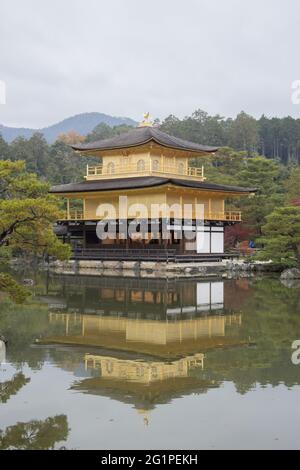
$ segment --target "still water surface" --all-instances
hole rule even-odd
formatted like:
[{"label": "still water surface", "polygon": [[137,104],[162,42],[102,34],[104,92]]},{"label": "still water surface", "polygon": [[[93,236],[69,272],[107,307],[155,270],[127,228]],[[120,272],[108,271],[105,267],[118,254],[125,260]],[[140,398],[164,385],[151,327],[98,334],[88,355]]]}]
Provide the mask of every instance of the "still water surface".
[{"label": "still water surface", "polygon": [[7,349],[0,347],[0,448],[135,449],[300,448],[299,428],[300,414],[300,366],[291,364],[292,342],[300,337],[300,286],[283,286],[277,278],[202,281],[204,280],[166,281],[151,279],[127,279],[47,275],[35,275],[34,296],[26,305],[18,306],[5,297],[0,297],[0,332],[8,341]]}]

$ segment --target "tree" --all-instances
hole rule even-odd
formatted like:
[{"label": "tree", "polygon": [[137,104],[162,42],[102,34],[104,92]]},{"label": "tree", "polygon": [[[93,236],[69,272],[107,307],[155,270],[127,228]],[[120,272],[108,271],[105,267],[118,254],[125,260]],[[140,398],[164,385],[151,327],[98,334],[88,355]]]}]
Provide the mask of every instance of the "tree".
[{"label": "tree", "polygon": [[10,150],[9,146],[5,141],[1,135],[0,133],[0,160],[7,159],[8,159],[10,154]]},{"label": "tree", "polygon": [[91,142],[108,138],[113,137],[113,131],[111,127],[104,123],[100,123],[95,127],[91,133],[86,136],[86,142]]},{"label": "tree", "polygon": [[21,388],[23,388],[26,384],[30,382],[31,378],[26,378],[24,374],[21,372],[19,372],[15,374],[11,380],[5,381],[0,383],[0,403],[6,403],[11,397],[12,396],[17,394]]},{"label": "tree", "polygon": [[128,132],[133,129],[133,127],[126,124],[122,124],[117,126],[111,127],[104,123],[101,123],[95,127],[91,133],[86,136],[86,142],[92,142],[109,138]]},{"label": "tree", "polygon": [[239,172],[236,176],[240,184],[244,185],[242,186],[254,187],[258,188],[261,193],[268,195],[274,194],[277,190],[279,178],[280,178],[281,168],[278,163],[263,157],[254,157],[256,158],[247,159]]},{"label": "tree", "polygon": [[71,146],[61,141],[57,141],[49,148],[49,159],[46,174],[47,181],[54,184],[63,184],[82,180],[85,172],[87,164],[99,164],[99,159],[91,157],[87,157],[77,154],[73,150]]},{"label": "tree", "polygon": [[12,143],[10,147],[10,151],[11,159],[15,161],[22,160],[25,162],[27,171],[36,173],[40,177],[45,178],[47,173],[47,168],[49,160],[49,147],[47,142],[41,133],[35,133],[28,141],[22,137],[15,139]]},{"label": "tree", "polygon": [[255,237],[255,235],[251,229],[245,224],[233,224],[235,225],[230,225],[226,227],[225,228],[225,235],[224,239],[225,247],[229,248],[230,249],[235,246],[237,242],[241,242]]},{"label": "tree", "polygon": [[[38,337],[49,335],[54,329],[49,324],[49,310],[47,305],[39,302],[38,303],[36,298],[29,298],[25,303],[17,304],[14,299],[8,299],[0,293],[1,302],[0,303],[0,332],[6,338],[8,342],[9,360],[16,370],[23,370],[24,366],[28,366],[33,370],[40,370],[46,358],[45,350],[42,348],[32,348],[32,345]],[[39,293],[46,293],[47,274],[38,271],[31,274],[34,279],[35,287],[35,293],[40,287]],[[21,277],[28,268],[18,268],[18,277]]]},{"label": "tree", "polygon": [[58,141],[64,142],[65,144],[72,145],[79,144],[85,141],[85,137],[73,130],[70,131],[66,133],[62,133],[58,135],[57,140]]},{"label": "tree", "polygon": [[259,240],[264,246],[263,250],[259,253],[258,257],[261,259],[271,259],[281,265],[292,266],[297,265],[300,269],[300,207],[290,206],[278,207],[266,218],[267,222],[262,228],[263,237]]},{"label": "tree", "polygon": [[69,431],[67,419],[66,415],[59,415],[47,418],[46,420],[33,420],[27,423],[20,422],[15,425],[8,427],[5,432],[0,430],[0,450],[18,449],[21,450],[42,450],[53,449],[56,443],[67,439]]},{"label": "tree", "polygon": [[242,171],[246,164],[246,152],[237,152],[230,148],[222,148],[213,155],[209,155],[208,157],[202,157],[200,161],[200,159],[196,159],[193,161],[193,165],[204,165],[205,172],[205,176],[209,181],[221,184],[236,185],[237,183],[237,175]]},{"label": "tree", "polygon": [[284,196],[281,179],[281,168],[279,164],[272,160],[262,157],[256,157],[254,158],[247,158],[243,167],[236,175],[236,181],[242,186],[256,188],[257,192],[255,198],[244,198],[239,201],[239,206],[243,213],[243,219],[251,231],[261,236],[261,227],[265,222],[265,218],[276,207],[283,204]]},{"label": "tree", "polygon": [[29,149],[28,142],[24,137],[17,137],[10,145],[10,159],[14,161],[22,160],[23,161],[27,164],[31,159],[31,150]]},{"label": "tree", "polygon": [[[59,209],[57,200],[48,194],[49,188],[48,184],[40,182],[35,175],[26,172],[24,162],[20,161],[13,162],[9,161],[0,161],[0,260],[8,247],[10,252],[20,254],[25,252],[38,256],[52,255],[60,259],[67,259],[70,255],[70,247],[60,242],[53,232],[52,224],[63,216]],[[20,287],[19,292],[13,280],[1,273],[0,282],[0,287],[12,294],[15,293],[20,302],[24,296],[24,292]]]},{"label": "tree", "polygon": [[[228,148],[222,148],[213,156],[207,157],[201,160],[205,168],[205,175],[209,181],[221,184],[236,185],[258,189],[255,198],[244,198],[228,200],[226,203],[234,209],[242,211],[243,223],[244,227],[235,239],[239,241],[242,231],[249,236],[261,235],[261,227],[265,221],[265,217],[278,205],[282,204],[284,199],[284,194],[283,181],[285,174],[282,167],[276,162],[263,157],[248,158],[246,152],[238,152]],[[232,235],[235,237],[233,230]]]},{"label": "tree", "polygon": [[231,133],[231,145],[237,150],[242,150],[246,151],[250,155],[256,153],[258,145],[259,139],[258,126],[257,122],[254,118],[242,111],[236,118],[232,124]]},{"label": "tree", "polygon": [[298,167],[293,167],[288,179],[286,180],[284,185],[287,192],[287,201],[288,203],[292,202],[292,201],[300,198],[300,168]]},{"label": "tree", "polygon": [[7,293],[15,303],[23,303],[29,295],[29,292],[24,287],[20,285],[8,274],[0,273],[0,291],[3,291]]},{"label": "tree", "polygon": [[174,115],[170,115],[166,118],[165,118],[160,127],[161,130],[172,135],[179,137],[181,137],[182,130],[181,132],[183,122],[178,118]]},{"label": "tree", "polygon": [[227,144],[227,139],[226,135],[228,127],[224,120],[224,118],[219,115],[214,116],[210,116],[205,111],[198,109],[190,116],[185,117],[182,121],[173,115],[168,116],[163,122],[160,128],[165,132],[184,139],[209,145],[218,145],[223,146]]},{"label": "tree", "polygon": [[120,135],[124,133],[126,133],[132,130],[133,130],[133,126],[132,126],[125,124],[121,124],[116,126],[115,126],[112,128],[114,137],[115,136]]}]

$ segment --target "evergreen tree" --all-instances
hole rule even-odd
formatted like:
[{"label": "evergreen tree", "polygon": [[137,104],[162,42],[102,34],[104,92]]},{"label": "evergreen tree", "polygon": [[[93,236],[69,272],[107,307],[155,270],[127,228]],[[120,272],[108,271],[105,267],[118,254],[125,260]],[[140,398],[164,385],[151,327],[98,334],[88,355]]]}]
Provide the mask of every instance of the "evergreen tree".
[{"label": "evergreen tree", "polygon": [[278,207],[270,214],[266,218],[267,222],[262,228],[263,236],[260,241],[264,245],[263,249],[258,256],[261,259],[272,259],[272,261],[282,265],[293,266],[298,266],[300,269],[300,207],[287,206],[285,207]]}]

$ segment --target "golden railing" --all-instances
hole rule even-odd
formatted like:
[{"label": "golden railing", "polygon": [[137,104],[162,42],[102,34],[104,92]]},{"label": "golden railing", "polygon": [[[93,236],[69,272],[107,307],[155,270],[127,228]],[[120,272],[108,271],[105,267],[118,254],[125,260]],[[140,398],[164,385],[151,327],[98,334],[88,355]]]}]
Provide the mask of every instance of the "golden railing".
[{"label": "golden railing", "polygon": [[242,221],[242,215],[241,211],[226,211],[224,212],[212,212],[205,214],[205,219],[210,220],[232,221]]},{"label": "golden railing", "polygon": [[[226,221],[233,221],[238,222],[242,221],[242,213],[239,211],[227,211],[223,212],[211,212],[204,215],[205,220]],[[65,220],[97,220],[96,214],[93,218],[93,216],[86,217],[83,211],[75,209],[71,209],[66,212],[66,216]]]},{"label": "golden railing", "polygon": [[180,163],[176,165],[160,164],[158,165],[151,161],[136,164],[118,165],[111,163],[93,166],[87,165],[87,169],[85,178],[88,180],[105,179],[116,178],[124,176],[145,176],[152,175],[161,176],[165,175],[198,180],[204,181],[204,167],[192,167]]},{"label": "golden railing", "polygon": [[70,209],[70,210],[66,212],[66,220],[84,220],[84,215],[83,210],[74,209]]}]

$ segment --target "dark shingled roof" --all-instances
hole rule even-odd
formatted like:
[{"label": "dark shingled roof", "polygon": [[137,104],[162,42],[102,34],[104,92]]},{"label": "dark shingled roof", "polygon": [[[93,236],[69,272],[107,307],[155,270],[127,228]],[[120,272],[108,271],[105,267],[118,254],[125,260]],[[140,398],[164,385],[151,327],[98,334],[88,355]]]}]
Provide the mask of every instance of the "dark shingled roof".
[{"label": "dark shingled roof", "polygon": [[246,188],[234,186],[221,185],[213,183],[193,181],[180,179],[168,178],[150,176],[148,177],[141,177],[119,178],[104,180],[82,181],[84,182],[65,184],[51,187],[50,193],[66,193],[89,192],[102,191],[119,190],[138,189],[161,186],[167,184],[202,190],[223,191],[234,193],[253,193],[258,190],[254,188]]},{"label": "dark shingled roof", "polygon": [[185,150],[195,152],[214,152],[218,150],[218,147],[205,146],[203,145],[187,141],[167,134],[154,127],[139,127],[115,137],[84,144],[72,146],[73,149],[78,151],[99,150],[109,150],[140,146],[151,141],[155,142],[160,145],[171,148],[181,150]]}]

